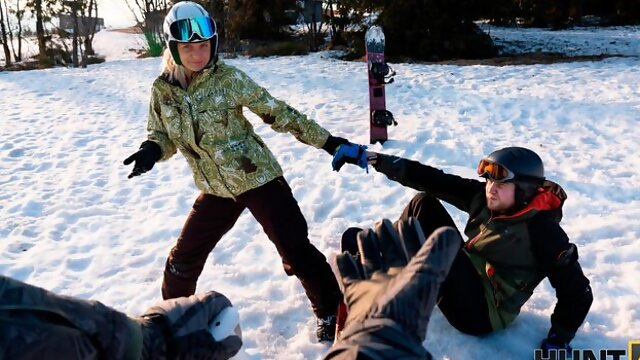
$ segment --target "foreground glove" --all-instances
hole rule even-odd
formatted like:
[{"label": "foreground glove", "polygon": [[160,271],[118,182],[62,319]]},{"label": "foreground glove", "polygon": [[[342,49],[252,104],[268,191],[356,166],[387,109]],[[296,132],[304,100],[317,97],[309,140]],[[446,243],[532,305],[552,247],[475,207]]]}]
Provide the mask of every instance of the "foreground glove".
[{"label": "foreground glove", "polygon": [[159,145],[152,141],[147,140],[142,143],[139,150],[123,161],[123,165],[128,165],[135,161],[133,171],[128,176],[129,179],[135,176],[138,176],[152,169],[155,164],[162,156],[162,151]]},{"label": "foreground glove", "polygon": [[[552,329],[549,332],[548,337],[542,341],[540,345],[540,349],[542,349],[542,356],[545,358],[550,358],[550,352],[553,350],[557,351],[566,350],[566,360],[573,360],[572,352],[572,348],[569,344],[569,342],[564,340]],[[558,355],[556,358],[560,358]]]},{"label": "foreground glove", "polygon": [[334,347],[324,359],[347,359],[354,350],[359,354],[375,358],[431,358],[422,346],[431,313],[435,305],[439,287],[446,276],[458,250],[461,239],[453,228],[439,228],[424,242],[424,235],[415,217],[393,223],[386,219],[375,224],[375,229],[362,230],[357,234],[358,256],[345,252],[331,260],[340,276],[339,283],[344,293],[348,314],[341,340]]},{"label": "foreground glove", "polygon": [[359,145],[351,143],[347,143],[339,146],[335,152],[332,163],[332,167],[334,171],[339,171],[345,163],[354,164],[368,171],[368,166],[366,151],[367,147],[363,145]]},{"label": "foreground glove", "polygon": [[241,337],[234,335],[230,336],[219,342],[214,340],[208,329],[209,325],[220,312],[227,307],[231,306],[231,302],[222,294],[215,292],[200,294],[163,301],[147,310],[138,320],[143,330],[143,357],[147,359],[200,359],[223,360],[229,359],[239,351],[242,345]]}]

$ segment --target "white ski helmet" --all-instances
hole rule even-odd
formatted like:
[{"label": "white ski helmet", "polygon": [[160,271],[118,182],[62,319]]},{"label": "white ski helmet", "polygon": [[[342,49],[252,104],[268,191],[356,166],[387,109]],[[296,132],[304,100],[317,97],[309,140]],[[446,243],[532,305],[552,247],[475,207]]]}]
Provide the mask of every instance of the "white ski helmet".
[{"label": "white ski helmet", "polygon": [[177,43],[202,42],[207,40],[211,40],[211,53],[210,64],[215,62],[217,59],[218,37],[216,24],[214,20],[202,6],[192,1],[182,1],[172,6],[164,20],[163,29],[166,45],[171,52],[173,58],[176,64],[182,65],[177,48]]}]

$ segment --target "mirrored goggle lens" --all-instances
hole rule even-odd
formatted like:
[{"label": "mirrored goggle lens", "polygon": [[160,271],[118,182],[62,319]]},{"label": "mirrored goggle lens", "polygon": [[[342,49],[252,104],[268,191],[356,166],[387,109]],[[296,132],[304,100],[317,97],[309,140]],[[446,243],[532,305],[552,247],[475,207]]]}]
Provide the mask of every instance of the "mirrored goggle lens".
[{"label": "mirrored goggle lens", "polygon": [[211,38],[216,35],[216,29],[214,24],[210,17],[204,16],[178,20],[171,24],[170,28],[171,34],[177,41],[187,42],[195,39],[200,40],[206,40]]},{"label": "mirrored goggle lens", "polygon": [[477,170],[478,175],[482,177],[488,178],[494,181],[507,181],[512,179],[515,177],[513,173],[506,168],[501,165],[491,161],[484,159],[479,162]]}]

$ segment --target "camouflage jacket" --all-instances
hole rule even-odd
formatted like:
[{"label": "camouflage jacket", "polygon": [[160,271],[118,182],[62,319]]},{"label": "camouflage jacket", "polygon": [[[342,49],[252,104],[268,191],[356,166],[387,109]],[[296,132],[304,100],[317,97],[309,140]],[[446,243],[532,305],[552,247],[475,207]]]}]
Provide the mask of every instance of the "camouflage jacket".
[{"label": "camouflage jacket", "polygon": [[96,301],[83,301],[53,294],[43,289],[20,282],[0,275],[0,340],[0,359],[125,359],[143,359],[143,334],[138,323],[124,314],[116,311]]},{"label": "camouflage jacket", "polygon": [[252,125],[243,114],[243,106],[256,114],[275,131],[291,133],[300,141],[318,148],[325,144],[330,134],[316,123],[283,102],[276,99],[241,71],[220,61],[217,66],[204,70],[193,79],[186,91],[178,85],[169,83],[165,76],[161,76],[153,83],[148,122],[148,139],[157,143],[162,151],[161,161],[169,159],[178,150],[182,153],[191,167],[196,185],[203,192],[226,198],[234,198],[247,191],[258,187],[282,175],[282,170],[275,157],[254,131]]}]

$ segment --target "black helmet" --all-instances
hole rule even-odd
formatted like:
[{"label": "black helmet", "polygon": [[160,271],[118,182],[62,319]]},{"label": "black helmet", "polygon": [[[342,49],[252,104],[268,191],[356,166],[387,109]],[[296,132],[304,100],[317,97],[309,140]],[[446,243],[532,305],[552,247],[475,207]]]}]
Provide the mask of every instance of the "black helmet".
[{"label": "black helmet", "polygon": [[529,200],[537,193],[537,189],[542,185],[545,179],[544,174],[544,167],[541,159],[534,151],[520,147],[507,147],[493,152],[481,161],[478,167],[478,174],[482,177],[499,182],[513,182],[516,186],[516,206],[526,205]]},{"label": "black helmet", "polygon": [[[544,173],[544,167],[541,159],[534,151],[521,147],[507,147],[493,152],[487,156],[484,160],[500,165],[514,174],[514,178],[508,179],[517,182],[523,181],[528,182],[541,183],[545,180]],[[490,178],[489,174],[480,175],[486,178]]]}]

